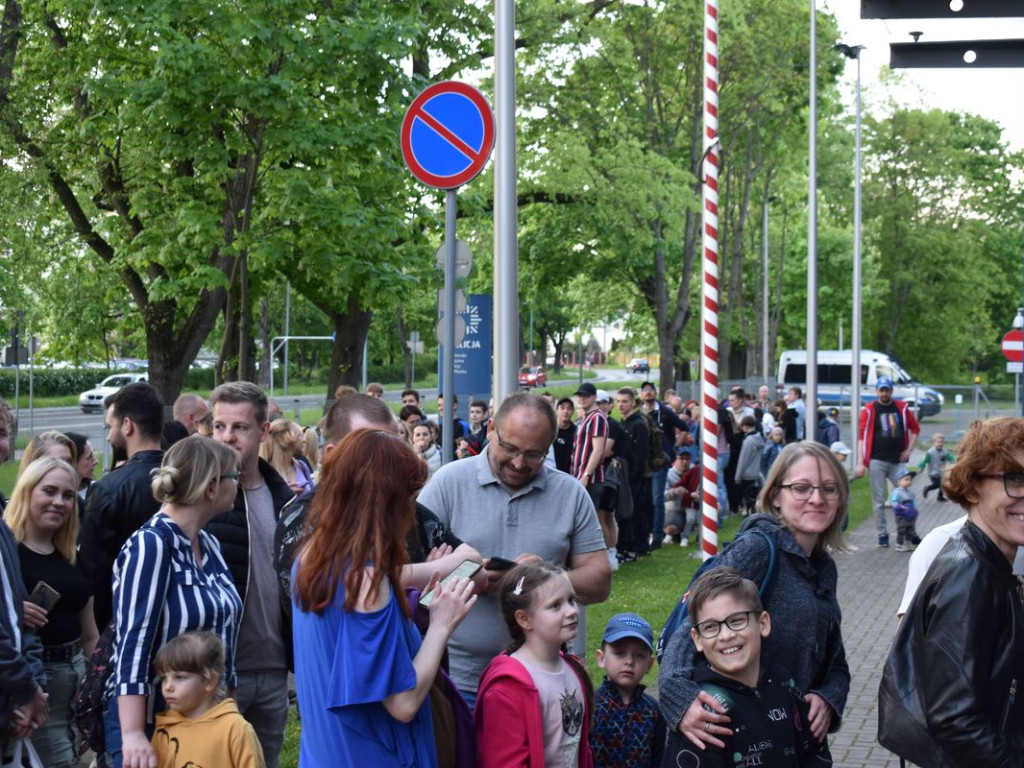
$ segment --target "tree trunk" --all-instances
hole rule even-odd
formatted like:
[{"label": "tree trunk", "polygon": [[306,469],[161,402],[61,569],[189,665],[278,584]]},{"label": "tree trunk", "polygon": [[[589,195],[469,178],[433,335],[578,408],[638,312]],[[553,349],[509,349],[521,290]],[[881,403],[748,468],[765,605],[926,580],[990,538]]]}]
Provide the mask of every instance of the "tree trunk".
[{"label": "tree trunk", "polygon": [[399,302],[396,313],[396,329],[402,352],[403,358],[403,368],[405,387],[407,389],[412,388],[413,365],[413,356],[414,352],[410,348],[407,338],[407,330],[404,322],[403,305]]},{"label": "tree trunk", "polygon": [[269,389],[270,383],[270,374],[272,362],[271,347],[272,343],[271,338],[269,312],[268,303],[266,297],[261,297],[260,303],[259,335],[261,347],[259,370],[257,384],[264,389]]},{"label": "tree trunk", "polygon": [[372,311],[360,308],[358,297],[353,293],[348,298],[346,309],[343,313],[325,306],[319,306],[331,320],[335,334],[327,391],[327,398],[332,400],[335,389],[342,384],[359,387],[363,352],[372,317]]}]

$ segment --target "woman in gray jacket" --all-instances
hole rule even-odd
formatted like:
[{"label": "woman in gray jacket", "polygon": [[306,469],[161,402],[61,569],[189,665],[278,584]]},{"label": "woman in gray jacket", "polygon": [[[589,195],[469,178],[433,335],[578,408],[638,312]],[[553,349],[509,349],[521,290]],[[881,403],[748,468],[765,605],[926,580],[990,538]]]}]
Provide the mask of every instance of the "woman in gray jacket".
[{"label": "woman in gray jacket", "polygon": [[[787,670],[809,706],[809,727],[824,748],[817,758],[823,766],[831,763],[825,735],[838,729],[849,691],[850,675],[840,630],[841,614],[837,599],[837,569],[830,552],[845,548],[840,528],[848,505],[849,486],[846,474],[826,447],[807,441],[788,445],[778,457],[757,500],[758,513],[747,518],[736,541],[721,554],[717,563],[734,567],[745,577],[761,585],[773,552],[778,559],[771,589],[764,606],[772,618],[772,631],[762,648],[764,662]],[[706,744],[725,747],[720,737],[730,735],[729,721],[718,702],[692,679],[697,655],[687,618],[671,637],[662,661],[659,682],[660,703],[675,744],[693,750],[682,738],[703,750]],[[762,531],[772,542],[771,546],[761,535],[741,535],[750,530]]]}]

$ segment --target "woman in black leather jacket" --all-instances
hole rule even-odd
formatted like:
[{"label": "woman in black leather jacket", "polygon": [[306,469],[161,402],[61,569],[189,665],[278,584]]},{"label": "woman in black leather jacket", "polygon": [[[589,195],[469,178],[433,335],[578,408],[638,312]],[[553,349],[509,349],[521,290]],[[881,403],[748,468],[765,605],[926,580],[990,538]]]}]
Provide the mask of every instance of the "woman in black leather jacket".
[{"label": "woman in black leather jacket", "polygon": [[1024,642],[1024,608],[1011,567],[1018,546],[1024,545],[1024,418],[1001,418],[973,424],[958,449],[958,460],[942,484],[948,498],[968,510],[968,523],[945,545],[920,586],[899,629],[884,670],[879,693],[879,741],[889,749],[921,766],[982,768],[1024,766],[1024,686]]}]

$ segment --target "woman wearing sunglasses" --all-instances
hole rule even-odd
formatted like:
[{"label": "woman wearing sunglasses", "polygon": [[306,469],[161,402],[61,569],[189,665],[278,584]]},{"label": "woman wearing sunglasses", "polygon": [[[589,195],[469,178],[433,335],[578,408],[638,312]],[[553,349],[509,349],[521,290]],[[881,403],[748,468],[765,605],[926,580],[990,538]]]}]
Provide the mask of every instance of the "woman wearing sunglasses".
[{"label": "woman wearing sunglasses", "polygon": [[[806,441],[787,445],[777,458],[757,499],[757,513],[746,519],[737,538],[719,557],[720,565],[730,566],[759,585],[764,581],[773,552],[777,561],[770,589],[763,594],[764,607],[772,617],[772,631],[761,648],[765,664],[787,670],[808,705],[807,728],[822,747],[815,764],[832,764],[825,736],[838,728],[849,690],[850,677],[840,630],[841,615],[837,599],[837,569],[830,552],[845,549],[841,529],[850,494],[846,473],[826,446]],[[697,654],[687,618],[671,637],[662,660],[659,684],[660,703],[671,733],[666,749],[666,766],[679,753],[725,747],[723,739],[733,733],[724,707],[693,680]]]},{"label": "woman wearing sunglasses", "polygon": [[918,588],[901,623],[884,670],[879,693],[879,741],[890,750],[921,766],[1024,766],[1024,706],[1024,674],[1024,605],[1011,567],[1019,546],[1024,545],[1024,419],[1008,417],[974,423],[958,446],[958,459],[941,485],[948,499],[967,510],[967,522],[946,544]]}]

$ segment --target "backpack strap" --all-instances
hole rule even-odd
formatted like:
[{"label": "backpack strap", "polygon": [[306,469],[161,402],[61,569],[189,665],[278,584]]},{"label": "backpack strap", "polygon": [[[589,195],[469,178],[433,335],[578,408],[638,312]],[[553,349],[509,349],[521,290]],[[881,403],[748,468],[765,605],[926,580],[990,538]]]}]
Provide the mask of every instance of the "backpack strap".
[{"label": "backpack strap", "polygon": [[778,548],[772,536],[761,530],[756,528],[744,533],[754,534],[758,535],[765,541],[768,551],[768,561],[765,573],[758,586],[762,604],[766,604],[770,597],[773,589],[778,567]]}]

